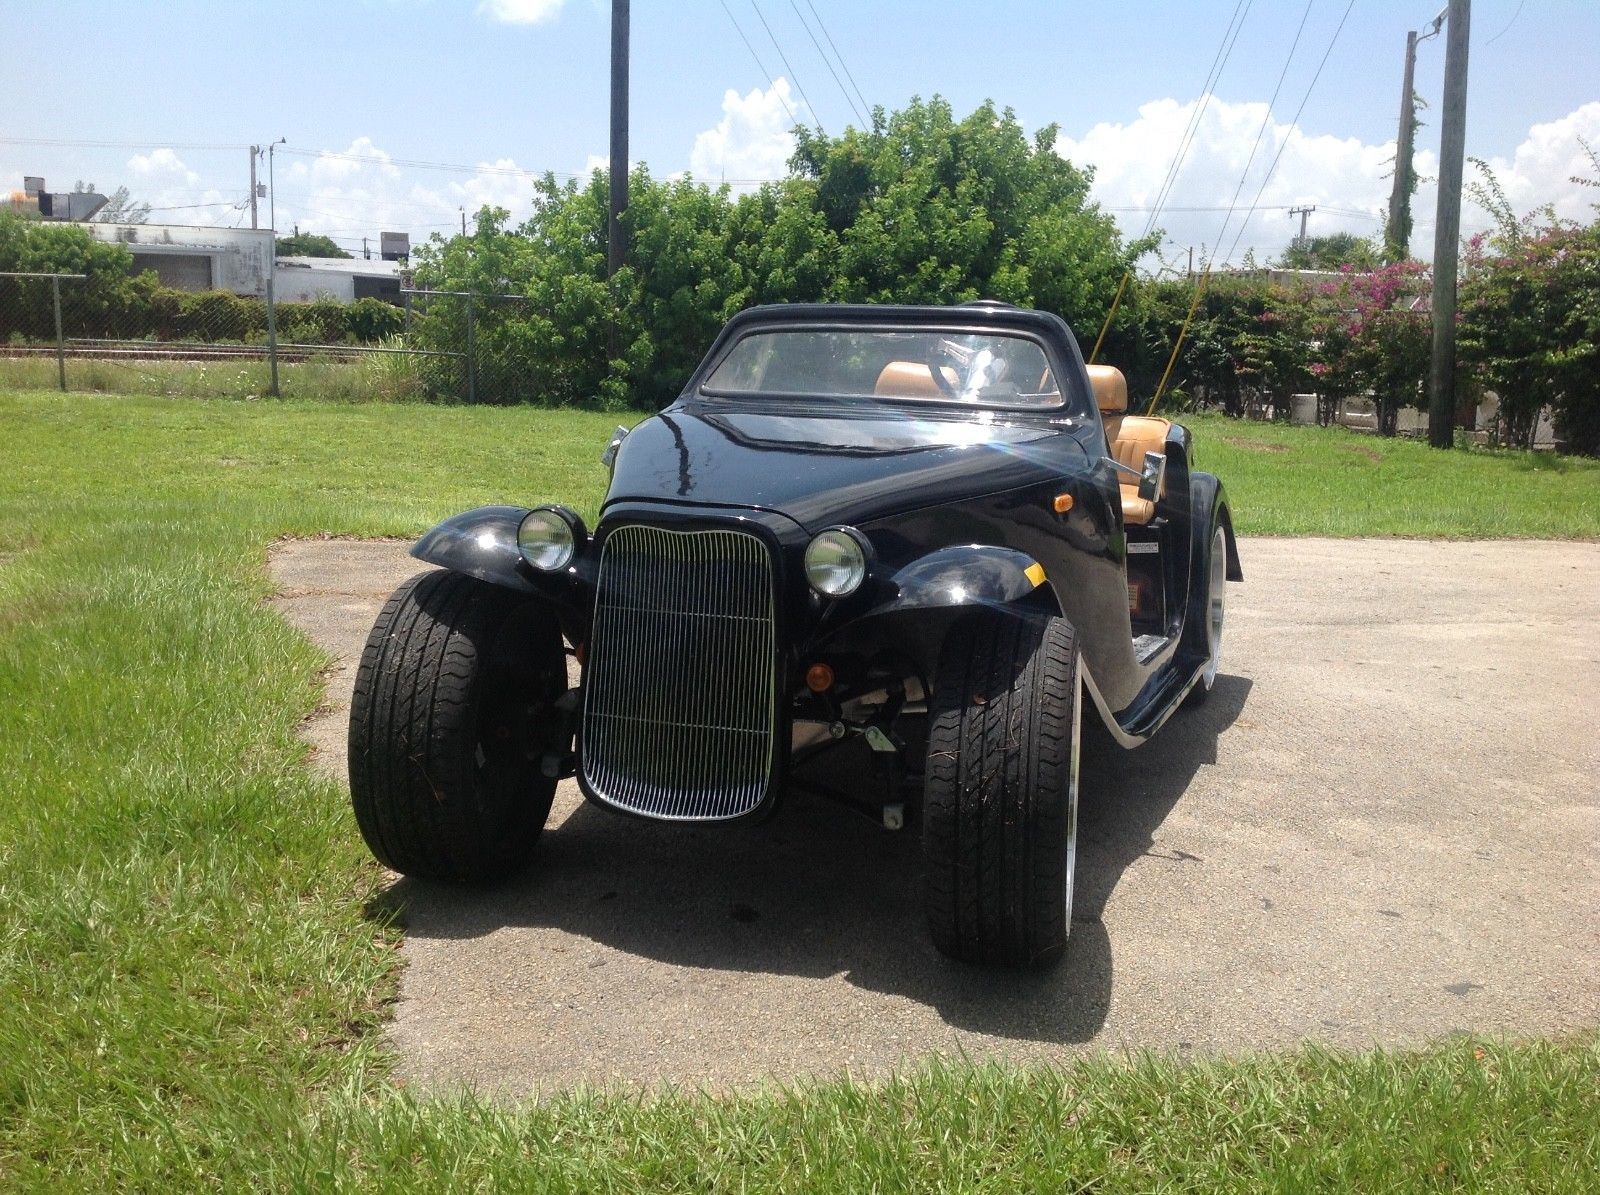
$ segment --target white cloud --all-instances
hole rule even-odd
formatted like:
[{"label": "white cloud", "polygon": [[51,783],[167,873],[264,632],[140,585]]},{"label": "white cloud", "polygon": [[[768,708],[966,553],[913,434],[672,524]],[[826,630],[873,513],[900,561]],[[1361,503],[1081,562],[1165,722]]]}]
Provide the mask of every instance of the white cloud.
[{"label": "white cloud", "polygon": [[370,174],[391,178],[399,177],[400,171],[393,165],[390,154],[375,145],[369,137],[355,138],[346,149],[338,151],[322,150],[309,163],[302,160],[296,161],[291,168],[292,175],[297,178],[308,178],[318,183],[330,183]]},{"label": "white cloud", "polygon": [[127,166],[135,175],[157,182],[166,182],[173,179],[180,179],[187,184],[192,185],[198,182],[200,176],[188,167],[171,148],[160,147],[147,154],[137,154],[128,160]]},{"label": "white cloud", "polygon": [[482,0],[478,7],[479,14],[503,23],[530,25],[538,24],[554,18],[564,5],[565,0]]},{"label": "white cloud", "polygon": [[[1193,244],[1198,262],[1205,247],[1226,254],[1269,167],[1281,149],[1282,157],[1232,256],[1236,261],[1252,246],[1258,259],[1277,255],[1299,227],[1283,208],[1316,203],[1308,228],[1313,235],[1343,230],[1372,236],[1381,232],[1391,185],[1393,140],[1375,144],[1308,131],[1276,119],[1269,120],[1239,198],[1239,208],[1224,231],[1225,211],[1185,212],[1186,207],[1228,208],[1267,110],[1265,104],[1212,99],[1200,122],[1187,157],[1158,222],[1172,243],[1162,251],[1169,259]],[[1156,198],[1175,149],[1198,100],[1182,103],[1169,98],[1143,104],[1134,121],[1099,123],[1078,138],[1060,136],[1055,148],[1074,163],[1096,167],[1094,197],[1109,208],[1147,208]],[[1577,138],[1600,144],[1600,103],[1590,103],[1557,121],[1535,126],[1510,159],[1490,159],[1515,206],[1522,209],[1553,200],[1562,215],[1585,216],[1590,197],[1568,179],[1589,166]],[[1431,257],[1437,155],[1419,147],[1414,166],[1424,181],[1413,201],[1413,253]],[[1130,237],[1143,232],[1147,211],[1114,211],[1119,224]],[[1462,214],[1465,231],[1487,227],[1488,216],[1471,204]]]},{"label": "white cloud", "polygon": [[469,223],[479,208],[486,205],[507,208],[516,224],[532,213],[533,176],[510,157],[479,163],[475,173],[450,178],[431,174],[415,177],[368,137],[360,137],[336,156],[330,151],[280,167],[276,217],[281,230],[298,225],[302,231],[331,234],[349,249],[359,250],[361,236],[373,237],[381,230],[410,231],[416,244],[435,232],[449,235],[459,230],[463,208]]},{"label": "white cloud", "polygon": [[805,106],[792,98],[790,83],[780,76],[769,90],[755,89],[742,96],[734,89],[726,90],[722,103],[722,118],[716,126],[697,134],[690,155],[690,173],[701,181],[714,184],[723,180],[760,180],[784,176],[795,145],[791,130],[797,120],[804,120]]},{"label": "white cloud", "polygon": [[[1582,142],[1600,153],[1600,102],[1589,102],[1558,120],[1535,125],[1509,159],[1497,156],[1485,158],[1519,214],[1550,202],[1559,217],[1583,221],[1593,220],[1596,213],[1591,205],[1600,200],[1600,193],[1569,181],[1575,176],[1593,178],[1597,172]],[[1477,174],[1469,163],[1469,180]]]}]

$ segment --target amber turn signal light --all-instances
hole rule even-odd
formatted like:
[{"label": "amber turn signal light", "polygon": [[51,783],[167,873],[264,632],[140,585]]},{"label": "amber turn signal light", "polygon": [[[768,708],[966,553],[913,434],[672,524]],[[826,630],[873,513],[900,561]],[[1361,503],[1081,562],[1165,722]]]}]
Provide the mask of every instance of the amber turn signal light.
[{"label": "amber turn signal light", "polygon": [[825,692],[832,687],[835,681],[835,674],[832,668],[825,663],[817,662],[810,666],[805,677],[805,682],[809,690],[818,694]]},{"label": "amber turn signal light", "polygon": [[1074,505],[1074,497],[1069,493],[1064,493],[1056,496],[1053,501],[1053,508],[1056,513],[1060,514],[1064,514],[1070,511]]}]

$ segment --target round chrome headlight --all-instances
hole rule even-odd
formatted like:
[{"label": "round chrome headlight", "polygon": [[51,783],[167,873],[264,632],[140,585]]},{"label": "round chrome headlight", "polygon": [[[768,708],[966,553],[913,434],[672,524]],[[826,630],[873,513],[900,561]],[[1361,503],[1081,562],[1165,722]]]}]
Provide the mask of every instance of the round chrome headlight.
[{"label": "round chrome headlight", "polygon": [[519,550],[528,564],[541,571],[553,572],[565,569],[572,561],[577,547],[577,534],[572,522],[559,511],[549,508],[540,508],[529,511],[519,525],[517,536]]},{"label": "round chrome headlight", "polygon": [[814,590],[825,597],[840,598],[855,592],[866,578],[868,563],[866,550],[858,535],[846,529],[830,529],[819,533],[810,542],[804,555],[804,566],[807,579]]}]

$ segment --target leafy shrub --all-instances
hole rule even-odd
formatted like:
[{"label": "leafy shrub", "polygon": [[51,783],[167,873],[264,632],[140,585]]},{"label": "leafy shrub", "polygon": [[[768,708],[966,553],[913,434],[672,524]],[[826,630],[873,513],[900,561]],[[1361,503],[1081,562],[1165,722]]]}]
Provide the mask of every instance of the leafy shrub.
[{"label": "leafy shrub", "polygon": [[1556,223],[1490,238],[1474,238],[1469,251],[1467,277],[1462,287],[1461,344],[1467,361],[1499,396],[1501,417],[1513,445],[1529,447],[1541,409],[1551,407],[1557,434],[1571,451],[1600,456],[1600,221],[1584,227]]},{"label": "leafy shrub", "polygon": [[279,304],[277,310],[277,330],[280,341],[315,344],[335,344],[348,339],[348,328],[346,322],[347,305],[331,299],[321,298],[305,303]]},{"label": "leafy shrub", "polygon": [[265,310],[262,302],[237,296],[226,291],[208,291],[184,295],[177,301],[177,326],[179,339],[206,342],[244,342],[253,338],[254,334],[265,330]]},{"label": "leafy shrub", "polygon": [[344,307],[345,336],[361,344],[378,343],[400,334],[404,327],[404,312],[392,304],[372,297],[359,298]]}]

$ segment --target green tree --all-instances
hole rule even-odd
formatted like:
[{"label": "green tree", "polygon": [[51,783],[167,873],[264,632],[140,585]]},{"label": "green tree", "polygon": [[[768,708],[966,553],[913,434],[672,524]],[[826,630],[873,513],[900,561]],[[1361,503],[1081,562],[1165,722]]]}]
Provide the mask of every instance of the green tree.
[{"label": "green tree", "polygon": [[[105,206],[92,217],[93,222],[104,223],[145,224],[152,209],[150,203],[133,200],[127,186],[119,186],[111,193]],[[94,183],[79,181],[73,186],[76,193],[91,193],[97,190]]]},{"label": "green tree", "polygon": [[[86,276],[61,282],[63,315],[67,335],[121,335],[138,320],[156,286],[154,273],[131,277],[133,256],[125,245],[99,241],[79,224],[33,219],[0,210],[0,272],[55,273]],[[53,298],[49,279],[0,279],[0,342],[10,338],[41,339],[54,337]]]},{"label": "green tree", "polygon": [[917,100],[865,130],[850,128],[834,139],[813,130],[799,129],[791,169],[811,186],[791,189],[791,198],[810,199],[835,244],[822,250],[835,261],[832,282],[821,297],[841,301],[949,303],[987,296],[1055,311],[1084,332],[1097,327],[1121,277],[1156,240],[1124,244],[1112,218],[1089,199],[1093,170],[1079,168],[1055,153],[1056,125],[1042,127],[1030,138],[1011,112],[986,103],[958,122],[945,99]]},{"label": "green tree", "polygon": [[[1530,447],[1541,410],[1550,409],[1558,437],[1570,451],[1600,456],[1600,218],[1584,224],[1558,218],[1549,204],[1519,216],[1488,165],[1473,158],[1480,175],[1468,193],[1495,218],[1495,232],[1470,238],[1465,254],[1460,307],[1460,343],[1463,357],[1484,384],[1498,395],[1501,421],[1513,446]],[[1598,185],[1593,178],[1573,179],[1586,187]],[[1584,145],[1598,172],[1600,160]]]},{"label": "green tree", "polygon": [[1540,411],[1550,407],[1558,435],[1571,451],[1600,456],[1600,221],[1581,227],[1558,225],[1541,229],[1487,254],[1481,243],[1469,247],[1467,275],[1462,286],[1460,341],[1464,357],[1499,398],[1501,416],[1512,445],[1530,447]]},{"label": "green tree", "polygon": [[1383,262],[1381,250],[1370,240],[1349,232],[1339,232],[1321,236],[1309,237],[1304,242],[1291,244],[1284,252],[1278,263],[1281,268],[1288,269],[1331,271],[1347,267],[1362,270],[1373,270]]},{"label": "green tree", "polygon": [[314,233],[301,233],[297,231],[290,235],[277,238],[277,255],[282,256],[297,256],[350,259],[353,255],[342,248],[328,236]]},{"label": "green tree", "polygon": [[[564,185],[547,176],[536,184],[532,217],[515,229],[503,209],[482,210],[471,237],[434,238],[413,256],[419,288],[471,292],[480,397],[497,401],[654,406],[672,400],[725,319],[746,306],[770,302],[831,301],[950,303],[989,296],[1057,311],[1089,336],[1097,329],[1119,281],[1148,243],[1124,244],[1111,218],[1088,199],[1091,176],[1055,154],[1053,125],[1028,137],[1012,114],[986,104],[960,122],[938,97],[832,138],[800,129],[790,177],[739,197],[690,179],[658,180],[637,168],[630,181],[630,264],[613,278],[606,277],[607,182],[602,171]],[[413,329],[433,347],[456,352],[465,344],[466,300],[440,298],[413,305]]]},{"label": "green tree", "polygon": [[1347,392],[1369,394],[1375,406],[1380,433],[1394,436],[1400,408],[1417,406],[1422,400],[1431,360],[1431,318],[1419,301],[1428,289],[1427,268],[1418,262],[1403,262],[1366,274],[1349,274],[1342,285],[1350,312],[1350,326],[1342,355],[1332,361],[1347,376],[1344,385]]}]

